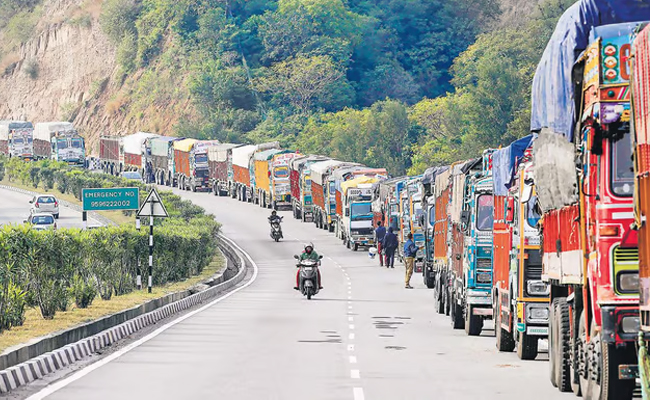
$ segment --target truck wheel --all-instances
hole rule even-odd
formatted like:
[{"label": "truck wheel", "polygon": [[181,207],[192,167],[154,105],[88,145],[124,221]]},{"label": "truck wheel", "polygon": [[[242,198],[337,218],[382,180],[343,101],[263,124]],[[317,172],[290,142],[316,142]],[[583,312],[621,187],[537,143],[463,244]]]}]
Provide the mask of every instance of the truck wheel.
[{"label": "truck wheel", "polygon": [[196,192],[197,190],[195,185],[193,184],[192,183],[190,187],[192,192]]},{"label": "truck wheel", "polygon": [[569,307],[565,297],[559,297],[554,299],[551,305],[548,344],[549,342],[549,362],[551,383],[562,392],[568,392],[572,390],[571,385],[570,338],[570,322]]},{"label": "truck wheel", "polygon": [[350,249],[351,247],[351,243],[347,240],[345,240],[345,245],[347,249]]},{"label": "truck wheel", "polygon": [[[430,277],[427,270],[426,266],[423,266],[423,271],[424,283],[427,288],[431,289],[436,288],[436,286],[435,277]],[[438,312],[441,313],[443,312]]]},{"label": "truck wheel", "polygon": [[465,331],[467,335],[472,336],[480,336],[483,326],[483,320],[480,316],[476,316],[472,315],[473,307],[468,304],[465,309]]},{"label": "truck wheel", "polygon": [[451,303],[449,293],[446,287],[442,287],[441,289],[443,293],[443,299],[444,307],[445,311],[444,312],[446,316],[449,316],[451,311]]},{"label": "truck wheel", "polygon": [[[506,330],[502,328],[502,316],[501,305],[500,301],[497,301],[497,305],[495,325],[496,339],[496,345],[497,349],[501,352],[512,352],[515,347],[515,343],[511,333]],[[500,294],[497,298],[500,299]]]},{"label": "truck wheel", "polygon": [[328,231],[331,233],[333,233],[335,230],[334,224],[330,224],[328,227]]},{"label": "truck wheel", "polygon": [[452,293],[450,300],[450,313],[452,328],[455,329],[463,329],[465,326],[465,322],[462,313],[462,309],[456,302],[455,296]]},{"label": "truck wheel", "polygon": [[517,353],[518,357],[522,360],[533,360],[537,357],[538,351],[538,343],[539,341],[537,337],[528,335],[524,332],[519,332],[519,339],[517,342]]},{"label": "truck wheel", "polygon": [[278,210],[277,205],[278,204],[274,201],[272,201],[271,206],[272,209],[277,211]]},{"label": "truck wheel", "polygon": [[355,243],[353,247],[353,251],[356,251],[354,252],[358,251],[359,247],[359,244],[357,243]]},{"label": "truck wheel", "polygon": [[438,285],[434,283],[434,298],[436,305],[435,304],[436,313],[439,314],[443,314],[445,310],[444,311],[445,307],[443,296]]},{"label": "truck wheel", "polygon": [[593,323],[591,333],[592,340],[593,356],[597,364],[591,366],[598,370],[590,372],[592,386],[591,397],[592,400],[631,400],[636,386],[636,379],[622,380],[618,378],[619,365],[637,363],[635,347],[630,345],[618,348],[613,344],[604,343],[600,338],[600,334],[595,331]]}]

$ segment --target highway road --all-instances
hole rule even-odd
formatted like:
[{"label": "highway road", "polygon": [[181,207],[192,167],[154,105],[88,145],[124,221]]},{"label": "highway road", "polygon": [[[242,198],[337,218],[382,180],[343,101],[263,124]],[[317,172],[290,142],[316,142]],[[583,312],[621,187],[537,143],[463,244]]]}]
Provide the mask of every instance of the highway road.
[{"label": "highway road", "polygon": [[[363,252],[347,250],[330,234],[292,219],[290,212],[283,212],[285,240],[277,244],[270,239],[266,219],[270,212],[256,206],[206,194],[182,192],[182,196],[204,207],[223,223],[223,232],[249,252],[260,271],[251,285],[207,309],[182,321],[99,368],[82,371],[55,393],[43,392],[39,396],[59,400],[104,399],[178,399],[287,400],[299,399],[320,400],[457,400],[461,399],[538,400],[570,399],[573,394],[561,394],[549,384],[547,354],[542,354],[537,361],[519,361],[515,354],[497,353],[493,331],[487,331],[480,337],[467,337],[463,331],[452,330],[448,317],[435,314],[431,291],[424,287],[418,274],[413,279],[414,290],[404,290],[404,270],[401,265],[392,270],[381,268]],[[303,244],[311,241],[324,257],[322,270],[324,290],[310,302],[292,289],[296,270],[293,256],[302,250]]]},{"label": "highway road", "polygon": [[[0,188],[0,225],[13,224],[21,224],[28,218],[29,214],[30,206],[29,202],[32,198],[32,196],[16,192],[8,189]],[[81,213],[61,205],[59,218],[57,221],[58,228],[83,228],[84,226]],[[90,218],[89,217],[88,226],[99,226],[103,224]]]}]

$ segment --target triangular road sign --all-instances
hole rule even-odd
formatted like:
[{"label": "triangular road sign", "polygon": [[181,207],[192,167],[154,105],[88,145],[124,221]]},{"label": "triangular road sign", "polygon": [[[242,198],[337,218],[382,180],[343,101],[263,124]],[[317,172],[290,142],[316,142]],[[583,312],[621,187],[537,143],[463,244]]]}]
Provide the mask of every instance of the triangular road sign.
[{"label": "triangular road sign", "polygon": [[136,215],[138,217],[145,217],[149,216],[160,217],[170,217],[162,202],[161,198],[154,187],[149,193]]}]

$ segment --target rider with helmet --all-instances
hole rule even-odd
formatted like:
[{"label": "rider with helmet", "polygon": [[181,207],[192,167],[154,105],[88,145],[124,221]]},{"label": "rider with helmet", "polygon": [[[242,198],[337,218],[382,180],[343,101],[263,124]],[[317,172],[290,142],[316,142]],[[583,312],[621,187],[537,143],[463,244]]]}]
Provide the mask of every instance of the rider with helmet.
[{"label": "rider with helmet", "polygon": [[[311,243],[305,246],[304,250],[300,256],[300,260],[310,260],[319,261],[319,256],[313,248],[313,244]],[[293,288],[296,290],[300,290],[299,285],[300,287],[300,270],[298,270],[296,277],[296,286]],[[323,288],[321,284],[322,282],[321,278],[320,269],[318,269],[318,280],[319,290],[322,290]]]},{"label": "rider with helmet", "polygon": [[271,214],[268,218],[270,224],[273,224],[274,222],[278,222],[278,227],[280,235],[280,237],[283,237],[282,230],[280,224],[282,221],[282,217],[277,215],[277,213],[274,209]]}]

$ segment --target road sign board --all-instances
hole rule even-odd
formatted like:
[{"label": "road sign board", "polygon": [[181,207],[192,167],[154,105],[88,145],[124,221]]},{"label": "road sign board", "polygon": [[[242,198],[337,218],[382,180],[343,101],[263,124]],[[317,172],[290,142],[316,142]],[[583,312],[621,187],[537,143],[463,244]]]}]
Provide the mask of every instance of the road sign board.
[{"label": "road sign board", "polygon": [[137,217],[144,217],[148,216],[159,217],[167,217],[169,216],[164,205],[160,196],[155,189],[152,189],[145,200],[137,213]]},{"label": "road sign board", "polygon": [[138,210],[139,206],[139,188],[120,188],[98,189],[82,188],[82,201],[83,211],[119,210]]}]

